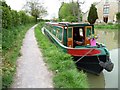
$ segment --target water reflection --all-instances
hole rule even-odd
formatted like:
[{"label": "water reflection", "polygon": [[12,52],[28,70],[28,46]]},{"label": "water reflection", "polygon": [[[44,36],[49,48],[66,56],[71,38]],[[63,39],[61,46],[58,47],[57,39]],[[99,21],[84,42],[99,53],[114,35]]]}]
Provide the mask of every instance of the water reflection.
[{"label": "water reflection", "polygon": [[88,79],[88,81],[90,88],[105,88],[105,81],[104,74],[102,73],[98,76],[93,74],[87,73]]},{"label": "water reflection", "polygon": [[95,30],[95,32],[98,36],[97,42],[105,44],[108,49],[108,50],[112,50],[113,49],[118,48],[118,30],[104,30],[106,29],[102,30],[98,29],[100,30]]},{"label": "water reflection", "polygon": [[114,64],[114,68],[112,72],[108,72],[104,70],[100,75],[101,76],[92,75],[94,74],[87,73],[89,85],[90,85],[90,88],[118,88],[118,30],[102,30],[98,29],[100,30],[95,30],[95,32],[98,36],[97,42],[105,44],[108,50],[110,50],[110,56],[111,60]]},{"label": "water reflection", "polygon": [[112,72],[103,71],[105,79],[105,88],[118,88],[118,50],[120,49],[114,49],[110,51],[110,56],[111,60],[114,64],[114,67]]}]

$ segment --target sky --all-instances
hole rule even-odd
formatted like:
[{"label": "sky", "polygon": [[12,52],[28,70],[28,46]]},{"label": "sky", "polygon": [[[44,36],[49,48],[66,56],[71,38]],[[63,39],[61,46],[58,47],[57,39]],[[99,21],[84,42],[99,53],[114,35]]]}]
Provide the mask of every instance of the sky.
[{"label": "sky", "polygon": [[[57,19],[58,15],[58,12],[61,5],[61,2],[64,2],[62,1],[67,2],[72,1],[72,0],[40,0],[39,1],[44,4],[44,6],[47,10],[48,11],[48,15],[44,18],[49,19],[50,19],[54,17],[56,17]],[[19,11],[22,9],[26,2],[26,0],[5,0],[8,5],[13,9]],[[81,2],[85,1],[86,2],[82,5],[81,6],[82,11],[85,12],[88,10],[89,10],[90,7],[93,2],[98,2],[102,0],[79,0]],[[73,0],[74,1],[78,1],[77,0]]]}]

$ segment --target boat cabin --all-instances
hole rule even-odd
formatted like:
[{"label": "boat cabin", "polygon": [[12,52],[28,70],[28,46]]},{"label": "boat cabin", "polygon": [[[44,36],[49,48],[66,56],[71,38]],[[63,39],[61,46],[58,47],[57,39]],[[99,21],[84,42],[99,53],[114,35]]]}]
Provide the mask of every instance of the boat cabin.
[{"label": "boat cabin", "polygon": [[75,48],[79,46],[83,46],[90,45],[90,36],[94,34],[94,26],[89,24],[72,23],[71,23],[46,23],[46,24],[45,28],[46,26],[48,30],[57,38],[59,42],[68,47]]}]

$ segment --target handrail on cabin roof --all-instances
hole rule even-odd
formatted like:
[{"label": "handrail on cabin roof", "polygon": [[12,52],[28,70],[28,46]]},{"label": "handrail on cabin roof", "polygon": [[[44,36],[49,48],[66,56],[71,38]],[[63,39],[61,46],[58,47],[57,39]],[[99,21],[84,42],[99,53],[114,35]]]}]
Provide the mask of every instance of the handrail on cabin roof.
[{"label": "handrail on cabin roof", "polygon": [[84,23],[72,22],[45,22],[48,24],[55,25],[60,26],[58,25],[63,26],[68,26],[81,25],[82,26],[83,25],[84,26],[88,26],[92,24]]}]

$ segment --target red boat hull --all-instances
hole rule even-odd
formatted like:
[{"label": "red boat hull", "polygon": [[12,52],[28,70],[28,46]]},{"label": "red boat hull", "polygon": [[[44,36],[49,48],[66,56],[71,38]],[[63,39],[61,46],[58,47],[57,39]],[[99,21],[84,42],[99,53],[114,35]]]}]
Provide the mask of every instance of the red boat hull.
[{"label": "red boat hull", "polygon": [[68,49],[67,51],[70,55],[75,56],[84,56],[82,55],[89,56],[93,56],[101,53],[101,51],[96,49]]}]

